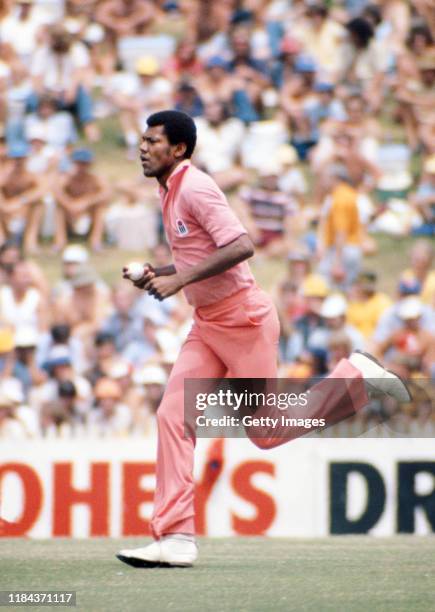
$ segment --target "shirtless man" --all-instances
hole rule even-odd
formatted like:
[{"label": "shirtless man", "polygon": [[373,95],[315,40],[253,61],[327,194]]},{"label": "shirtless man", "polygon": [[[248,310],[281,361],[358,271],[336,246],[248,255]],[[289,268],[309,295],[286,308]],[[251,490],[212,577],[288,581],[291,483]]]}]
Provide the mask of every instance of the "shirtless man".
[{"label": "shirtless man", "polygon": [[112,37],[115,39],[122,36],[137,34],[137,29],[144,25],[148,24],[154,16],[154,9],[152,3],[145,0],[107,0],[97,8],[95,17],[97,21],[107,28]]},{"label": "shirtless man", "polygon": [[91,171],[91,164],[93,160],[93,154],[88,149],[76,149],[72,155],[74,166],[72,172],[59,182],[54,194],[57,203],[56,218],[55,245],[58,250],[63,250],[67,240],[67,230],[69,226],[77,233],[84,234],[90,227],[90,247],[95,251],[101,250],[104,227],[104,211],[109,195],[108,188],[98,176]]},{"label": "shirtless man", "polygon": [[43,184],[39,178],[26,169],[26,161],[29,151],[28,145],[21,143],[10,147],[8,151],[7,156],[11,163],[10,169],[3,175],[0,184],[0,242],[4,242],[9,234],[23,234],[24,249],[28,252],[35,252],[37,248],[38,233],[43,212],[42,198],[44,194]]}]

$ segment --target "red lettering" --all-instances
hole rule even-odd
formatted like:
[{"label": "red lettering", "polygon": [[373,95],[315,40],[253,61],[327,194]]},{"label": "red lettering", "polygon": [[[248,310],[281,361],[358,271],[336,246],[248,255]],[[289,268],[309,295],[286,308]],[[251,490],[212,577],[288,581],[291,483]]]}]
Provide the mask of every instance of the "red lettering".
[{"label": "red lettering", "polygon": [[155,463],[125,463],[123,466],[123,507],[122,530],[123,535],[127,536],[138,535],[146,535],[150,534],[150,521],[140,516],[140,505],[147,502],[152,502],[154,497],[154,491],[149,489],[144,489],[140,487],[140,481],[143,476],[155,474]]},{"label": "red lettering", "polygon": [[90,487],[86,489],[77,489],[72,484],[72,463],[59,463],[54,465],[54,482],[53,487],[54,491],[53,512],[53,536],[72,536],[71,518],[72,507],[77,504],[84,504],[89,506],[91,513],[90,536],[109,536],[108,524],[109,496],[109,463],[95,463],[90,465]]},{"label": "red lettering", "polygon": [[224,439],[216,439],[209,448],[207,452],[206,462],[202,476],[201,481],[196,484],[195,493],[195,527],[197,535],[204,535],[207,529],[206,520],[206,504],[219,477],[223,470],[224,460],[224,456],[223,452],[224,446]]},{"label": "red lettering", "polygon": [[42,486],[37,473],[29,466],[23,464],[11,463],[7,463],[0,466],[0,485],[3,478],[6,474],[13,473],[20,478],[23,489],[23,509],[20,518],[15,523],[0,519],[0,537],[24,536],[32,528],[38,517],[42,506],[42,501],[43,493]]},{"label": "red lettering", "polygon": [[264,461],[247,461],[236,468],[232,476],[232,485],[235,491],[243,498],[256,507],[257,511],[256,516],[252,519],[245,519],[240,517],[235,514],[231,514],[232,527],[237,534],[242,535],[262,535],[271,525],[276,515],[276,504],[272,497],[266,493],[254,487],[251,482],[252,476],[257,472],[275,475],[275,467],[272,463]]}]

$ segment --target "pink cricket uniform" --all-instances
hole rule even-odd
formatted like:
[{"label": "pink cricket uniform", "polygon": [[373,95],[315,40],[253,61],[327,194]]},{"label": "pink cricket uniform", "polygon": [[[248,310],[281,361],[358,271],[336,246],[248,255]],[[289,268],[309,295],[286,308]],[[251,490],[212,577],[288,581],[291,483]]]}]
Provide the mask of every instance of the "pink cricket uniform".
[{"label": "pink cricket uniform", "polygon": [[[275,378],[277,373],[279,326],[277,313],[270,297],[256,285],[247,262],[243,262],[223,273],[185,287],[184,291],[189,302],[195,307],[194,324],[173,368],[157,415],[158,425],[158,448],[154,510],[151,526],[155,539],[170,533],[195,534],[193,464],[195,439],[185,437],[184,416],[184,378]],[[167,181],[168,190],[161,189],[164,226],[177,271],[196,265],[217,249],[230,243],[246,232],[213,179],[193,166],[187,160],[179,164]],[[342,360],[330,377],[348,378],[352,401],[345,416],[349,416],[368,402],[361,373],[346,360]],[[316,399],[315,405],[307,406],[311,417],[328,417],[345,397],[343,385],[329,386],[328,393],[312,394]],[[251,438],[258,447],[269,448],[288,442],[289,438],[263,438]]]}]

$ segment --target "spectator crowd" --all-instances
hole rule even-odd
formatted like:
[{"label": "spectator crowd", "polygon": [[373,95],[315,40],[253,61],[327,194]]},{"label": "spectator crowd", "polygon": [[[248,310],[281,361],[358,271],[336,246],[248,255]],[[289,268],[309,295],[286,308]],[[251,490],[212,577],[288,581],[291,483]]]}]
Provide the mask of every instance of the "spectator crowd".
[{"label": "spectator crowd", "polygon": [[[181,294],[159,303],[124,280],[108,287],[91,264],[90,253],[117,247],[122,269],[122,250],[143,250],[157,266],[170,263],[154,184],[131,172],[111,182],[104,173],[105,153],[133,166],[148,114],[171,107],[189,113],[197,124],[198,140],[193,162],[214,177],[245,225],[256,246],[257,264],[285,263],[285,276],[276,279],[274,295],[281,321],[280,376],[310,379],[325,376],[340,359],[356,349],[368,350],[405,378],[435,380],[435,280],[433,239],[435,224],[435,15],[432,0],[222,0],[2,0],[0,10],[0,437],[26,437],[95,431],[102,435],[153,434],[155,413],[172,365],[191,325],[191,310]],[[370,259],[379,250],[379,233],[412,238],[393,295],[381,292],[378,285],[387,270],[376,270]],[[35,257],[40,249],[57,254],[59,280],[53,285]],[[410,406],[408,416],[422,416]]]}]

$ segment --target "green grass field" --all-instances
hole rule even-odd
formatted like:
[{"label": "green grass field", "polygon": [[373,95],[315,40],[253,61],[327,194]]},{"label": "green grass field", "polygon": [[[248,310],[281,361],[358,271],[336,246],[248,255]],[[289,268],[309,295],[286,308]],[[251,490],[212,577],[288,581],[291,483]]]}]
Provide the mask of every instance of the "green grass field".
[{"label": "green grass field", "polygon": [[201,562],[191,569],[135,569],[120,563],[114,556],[118,548],[142,545],[144,540],[132,539],[119,541],[106,539],[33,541],[8,539],[0,541],[0,590],[77,590],[77,606],[84,610],[126,611],[147,610],[186,612],[207,611],[220,612],[317,611],[352,612],[357,611],[428,612],[435,609],[435,538],[404,536],[387,539],[348,536],[316,540],[246,538],[222,539],[204,539],[200,541]]}]

